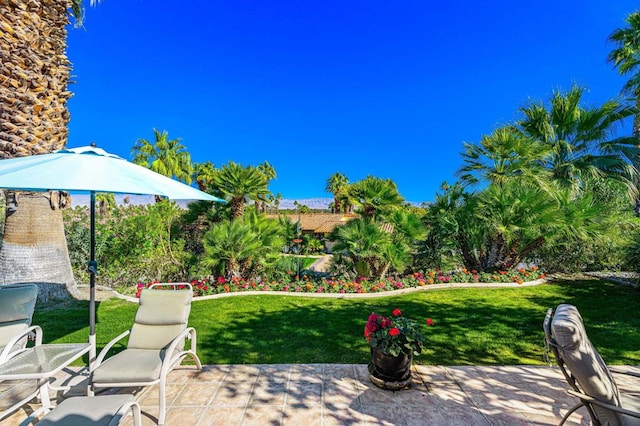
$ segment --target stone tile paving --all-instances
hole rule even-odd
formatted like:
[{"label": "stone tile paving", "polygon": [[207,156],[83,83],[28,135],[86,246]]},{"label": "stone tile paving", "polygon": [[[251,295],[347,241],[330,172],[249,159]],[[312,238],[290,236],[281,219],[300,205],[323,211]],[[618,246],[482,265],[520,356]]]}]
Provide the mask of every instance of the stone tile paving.
[{"label": "stone tile paving", "polygon": [[[289,365],[212,365],[199,372],[188,366],[171,372],[167,389],[167,425],[239,425],[243,426],[298,425],[308,426],[353,425],[447,425],[556,425],[576,400],[566,393],[567,386],[559,369],[543,366],[414,366],[412,383],[409,389],[394,392],[379,389],[368,380],[367,365],[319,364]],[[143,408],[143,425],[154,425],[158,414],[158,390],[156,386],[150,388],[113,390],[113,392],[133,392]],[[1,423],[8,426],[17,425],[38,405],[34,402]],[[589,425],[587,410],[581,409],[570,418],[568,425]],[[618,383],[622,389],[639,389],[630,379],[620,379]],[[131,418],[126,418],[122,424],[132,425]]]}]

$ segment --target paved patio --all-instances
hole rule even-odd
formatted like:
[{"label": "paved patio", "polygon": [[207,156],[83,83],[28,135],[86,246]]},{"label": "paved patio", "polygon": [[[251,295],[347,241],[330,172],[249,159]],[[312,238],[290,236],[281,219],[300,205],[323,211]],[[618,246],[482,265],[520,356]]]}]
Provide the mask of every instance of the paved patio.
[{"label": "paved patio", "polygon": [[[487,367],[463,366],[414,366],[413,383],[409,389],[393,392],[379,389],[368,380],[367,365],[317,364],[289,365],[211,365],[198,372],[190,366],[171,372],[167,393],[168,409],[166,425],[305,425],[507,425],[557,425],[563,415],[576,401],[564,392],[567,387],[559,369],[543,366],[509,366]],[[158,414],[157,388],[119,390],[118,392],[134,392],[143,409],[143,425],[153,425]],[[32,408],[28,406],[3,421],[3,425],[17,425],[26,417]],[[567,424],[590,424],[585,410],[581,409]],[[617,377],[621,389],[638,389],[630,380]],[[633,371],[640,372],[640,367],[630,367]],[[130,417],[123,424],[132,424]]]}]

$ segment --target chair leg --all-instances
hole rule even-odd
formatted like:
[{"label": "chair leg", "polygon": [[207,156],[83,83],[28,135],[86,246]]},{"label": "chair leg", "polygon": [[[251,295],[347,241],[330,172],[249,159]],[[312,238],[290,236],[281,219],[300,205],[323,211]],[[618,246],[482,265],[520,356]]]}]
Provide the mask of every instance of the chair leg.
[{"label": "chair leg", "polygon": [[202,365],[200,360],[198,356],[195,352],[189,351],[188,353],[196,364],[198,370],[202,370]]},{"label": "chair leg", "polygon": [[584,406],[584,403],[580,402],[571,408],[564,416],[558,426],[562,426],[571,415],[577,410],[583,406]]},{"label": "chair leg", "polygon": [[165,385],[166,381],[164,377],[161,377],[159,385],[159,409],[158,426],[162,426],[165,424],[166,416],[166,396]]},{"label": "chair leg", "polygon": [[133,422],[134,426],[142,426],[141,414],[141,410],[139,405],[137,403],[131,407],[132,412],[133,416]]}]

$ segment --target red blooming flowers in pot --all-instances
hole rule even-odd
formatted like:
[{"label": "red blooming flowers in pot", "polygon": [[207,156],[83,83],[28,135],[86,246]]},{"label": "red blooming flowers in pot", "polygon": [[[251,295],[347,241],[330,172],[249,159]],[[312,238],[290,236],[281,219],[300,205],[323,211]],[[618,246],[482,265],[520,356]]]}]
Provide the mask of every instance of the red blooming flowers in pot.
[{"label": "red blooming flowers in pot", "polygon": [[[411,375],[410,371],[413,355],[418,355],[422,352],[423,338],[417,322],[403,316],[399,309],[393,309],[391,317],[386,317],[373,313],[369,316],[364,332],[364,336],[371,348],[371,361],[369,368],[371,380],[377,385],[385,389],[399,389],[405,387],[410,381]],[[433,325],[433,321],[429,318],[425,321],[428,326]]]}]

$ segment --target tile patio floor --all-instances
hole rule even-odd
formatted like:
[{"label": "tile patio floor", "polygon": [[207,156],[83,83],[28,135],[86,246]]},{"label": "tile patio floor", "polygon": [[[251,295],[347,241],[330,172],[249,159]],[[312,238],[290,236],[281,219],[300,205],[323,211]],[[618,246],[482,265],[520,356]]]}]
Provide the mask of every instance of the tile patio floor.
[{"label": "tile patio floor", "polygon": [[[499,366],[493,367],[457,366],[413,366],[413,384],[409,389],[394,392],[378,389],[368,379],[367,365],[317,364],[289,364],[285,365],[211,365],[198,372],[191,366],[172,371],[167,389],[167,425],[256,425],[260,426],[291,425],[317,426],[345,425],[557,425],[564,414],[576,401],[565,393],[567,387],[559,369],[543,366]],[[157,388],[127,389],[117,391],[133,392],[143,408],[143,425],[153,425],[158,413]],[[28,415],[30,408],[26,406],[1,423],[8,426],[16,425]],[[580,409],[567,424],[590,424],[585,409]],[[634,389],[634,383],[617,377],[620,389]],[[129,417],[122,424],[133,424]],[[640,367],[630,367],[633,371],[640,372]]]}]

